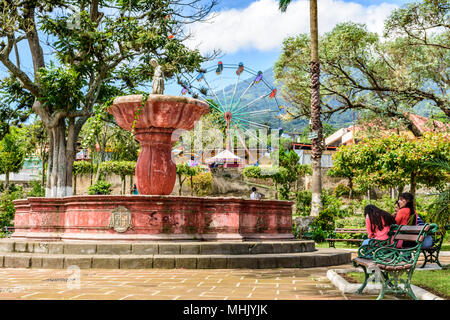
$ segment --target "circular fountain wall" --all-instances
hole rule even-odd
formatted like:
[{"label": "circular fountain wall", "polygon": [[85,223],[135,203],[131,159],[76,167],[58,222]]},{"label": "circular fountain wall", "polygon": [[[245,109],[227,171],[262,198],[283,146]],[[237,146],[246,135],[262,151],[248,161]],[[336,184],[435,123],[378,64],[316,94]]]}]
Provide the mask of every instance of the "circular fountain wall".
[{"label": "circular fountain wall", "polygon": [[14,238],[44,240],[220,240],[268,240],[293,239],[292,230],[292,202],[272,200],[248,200],[236,198],[190,197],[167,196],[77,196],[62,198],[31,198],[14,201],[16,209]]}]

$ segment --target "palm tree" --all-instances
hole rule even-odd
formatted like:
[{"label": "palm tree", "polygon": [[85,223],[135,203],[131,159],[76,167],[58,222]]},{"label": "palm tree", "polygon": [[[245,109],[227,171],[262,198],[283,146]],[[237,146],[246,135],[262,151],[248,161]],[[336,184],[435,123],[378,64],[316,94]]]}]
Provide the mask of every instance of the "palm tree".
[{"label": "palm tree", "polygon": [[[311,139],[312,147],[312,193],[311,216],[318,216],[322,208],[321,195],[322,188],[321,171],[322,141],[322,123],[320,118],[321,114],[320,95],[320,64],[318,50],[318,30],[317,7],[317,0],[310,0],[310,29],[311,51],[310,74],[311,83],[310,88],[311,101],[310,110],[311,113],[310,118],[310,125],[312,133],[318,135]],[[279,9],[284,13],[292,0],[279,0]]]}]

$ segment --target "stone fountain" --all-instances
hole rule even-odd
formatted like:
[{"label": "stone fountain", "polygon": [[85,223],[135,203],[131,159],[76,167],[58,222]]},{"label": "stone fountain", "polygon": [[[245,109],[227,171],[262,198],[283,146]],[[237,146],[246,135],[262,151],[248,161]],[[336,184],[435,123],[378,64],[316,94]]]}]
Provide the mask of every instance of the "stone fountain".
[{"label": "stone fountain", "polygon": [[263,268],[328,266],[350,262],[350,254],[334,250],[315,253],[314,241],[294,241],[292,233],[292,202],[273,200],[250,200],[233,197],[183,197],[170,195],[174,186],[176,169],[171,157],[171,148],[176,137],[173,133],[177,129],[191,130],[198,119],[210,111],[206,103],[195,99],[163,95],[162,72],[156,61],[152,61],[155,71],[152,94],[144,101],[142,95],[133,95],[116,98],[109,110],[123,129],[132,131],[142,148],[136,167],[136,179],[139,195],[109,195],[75,196],[60,198],[30,198],[15,201],[15,231],[10,239],[0,239],[0,267],[17,268],[43,268],[60,269],[75,265],[81,268],[199,268]]},{"label": "stone fountain", "polygon": [[76,196],[61,198],[31,198],[15,201],[16,210],[14,238],[48,240],[177,240],[235,240],[256,239],[261,240],[292,239],[292,219],[291,212],[292,202],[271,200],[256,201],[233,197],[222,198],[210,197],[188,197],[170,196],[174,186],[176,177],[176,167],[172,160],[171,151],[173,144],[178,138],[173,132],[178,129],[192,130],[196,121],[209,112],[209,106],[204,102],[193,98],[165,95],[162,70],[155,59],[150,62],[155,69],[152,92],[147,99],[141,95],[133,95],[117,97],[108,111],[114,116],[119,126],[126,130],[133,132],[135,138],[140,144],[142,149],[136,165],[136,184],[140,196],[125,195],[121,196]]}]

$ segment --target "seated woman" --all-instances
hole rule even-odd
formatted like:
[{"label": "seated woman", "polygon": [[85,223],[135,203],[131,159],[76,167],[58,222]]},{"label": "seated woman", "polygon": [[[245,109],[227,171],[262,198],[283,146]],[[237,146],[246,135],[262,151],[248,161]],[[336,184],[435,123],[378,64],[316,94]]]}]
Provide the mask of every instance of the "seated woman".
[{"label": "seated woman", "polygon": [[[398,225],[408,225],[413,226],[417,225],[418,217],[417,219],[417,214],[414,208],[414,198],[412,194],[408,192],[403,192],[399,197],[398,202],[397,200],[398,205],[398,209],[394,215],[395,219],[395,223]],[[412,241],[406,241],[403,244],[403,240],[400,240],[397,246],[399,248],[405,248],[415,246],[416,242]]]},{"label": "seated woman", "polygon": [[417,224],[417,214],[414,208],[414,198],[412,194],[408,192],[403,192],[399,197],[397,204],[398,209],[394,215],[395,219],[397,225],[411,225],[413,226]]},{"label": "seated woman", "polygon": [[374,205],[367,205],[364,210],[365,217],[366,221],[366,227],[368,234],[368,238],[363,241],[362,245],[367,245],[371,239],[382,240],[388,240],[388,233],[392,224],[395,224],[395,220],[393,216],[387,212],[379,208]]}]

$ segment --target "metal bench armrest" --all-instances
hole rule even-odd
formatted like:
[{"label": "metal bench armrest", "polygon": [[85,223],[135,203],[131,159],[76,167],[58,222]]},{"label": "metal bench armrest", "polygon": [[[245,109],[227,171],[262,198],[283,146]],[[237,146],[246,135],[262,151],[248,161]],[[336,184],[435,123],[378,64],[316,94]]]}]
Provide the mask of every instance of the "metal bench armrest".
[{"label": "metal bench armrest", "polygon": [[387,247],[391,246],[389,243],[389,239],[385,240],[370,239],[368,244],[366,245],[361,246],[358,250],[358,257],[371,259],[373,254],[375,250],[379,249],[381,247]]},{"label": "metal bench armrest", "polygon": [[374,263],[379,264],[391,266],[398,266],[415,263],[415,258],[413,262],[413,255],[417,250],[421,246],[417,245],[410,248],[405,248],[381,247],[374,251],[373,255],[373,259]]}]

